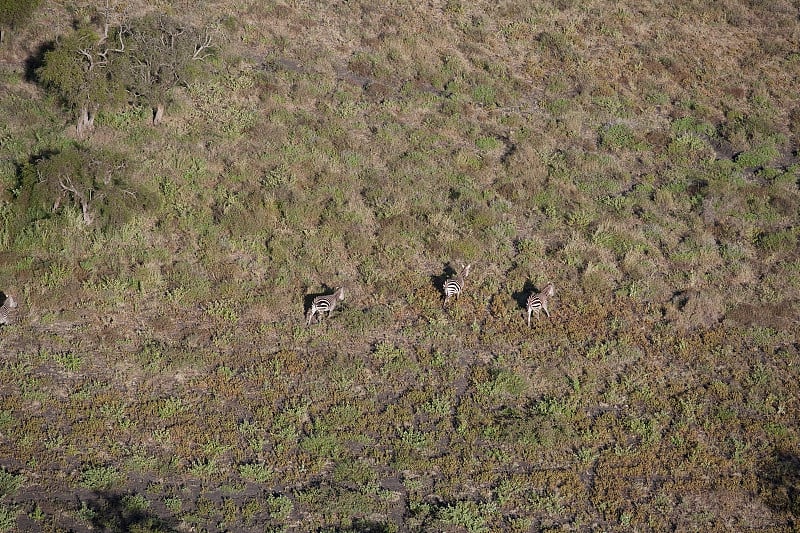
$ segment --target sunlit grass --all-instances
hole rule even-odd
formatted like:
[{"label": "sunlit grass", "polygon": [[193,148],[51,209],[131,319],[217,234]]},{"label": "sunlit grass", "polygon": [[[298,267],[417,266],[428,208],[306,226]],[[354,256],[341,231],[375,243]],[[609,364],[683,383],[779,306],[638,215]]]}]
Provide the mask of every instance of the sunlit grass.
[{"label": "sunlit grass", "polygon": [[[132,181],[152,191],[156,201],[115,228],[86,227],[77,208],[39,214],[31,225],[18,211],[21,167],[73,143],[60,110],[40,88],[2,66],[0,108],[9,119],[0,129],[0,289],[21,301],[13,325],[0,327],[1,431],[8,438],[0,475],[0,531],[32,519],[46,529],[113,528],[124,518],[137,528],[252,529],[517,531],[563,529],[709,529],[733,522],[754,530],[787,528],[798,511],[790,495],[797,484],[796,345],[792,336],[799,299],[797,113],[789,4],[643,6],[635,12],[619,6],[511,2],[496,9],[452,0],[438,7],[376,9],[360,1],[334,6],[236,5],[224,1],[217,40],[223,51],[206,80],[175,91],[166,123],[153,128],[144,106],[102,111],[87,146],[120,148]],[[330,319],[306,328],[304,315],[311,298],[341,285],[347,297]],[[550,316],[525,324],[525,298],[550,281],[556,286]],[[442,311],[442,282],[461,261],[474,263],[462,296]],[[51,18],[70,20],[56,5],[28,33],[32,39],[55,39],[65,25],[41,26]]]}]

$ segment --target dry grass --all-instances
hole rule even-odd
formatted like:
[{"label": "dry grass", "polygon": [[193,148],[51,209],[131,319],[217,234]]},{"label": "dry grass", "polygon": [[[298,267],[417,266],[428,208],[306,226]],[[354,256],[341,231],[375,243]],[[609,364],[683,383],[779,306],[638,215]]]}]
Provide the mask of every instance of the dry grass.
[{"label": "dry grass", "polygon": [[[25,74],[25,61],[68,28],[70,3],[53,2],[0,49],[0,182],[0,288],[20,301],[15,324],[0,329],[0,530],[217,531],[468,531],[578,529],[792,530],[798,518],[798,343],[800,300],[798,121],[796,7],[789,2],[687,2],[674,6],[563,2],[542,5],[452,1],[376,9],[368,3],[317,4],[220,1],[197,6],[179,1],[160,6],[198,22],[217,12],[219,54],[206,79],[176,92],[162,126],[153,129],[141,108],[104,110],[88,146],[125,154],[132,180],[158,200],[117,227],[87,229],[70,209],[23,223],[15,191],[23,165],[75,142],[66,126],[73,120]],[[303,316],[310,297],[345,284],[348,296],[332,318],[306,329]],[[524,324],[524,299],[550,281],[556,285],[551,318]],[[474,263],[464,295],[441,312],[441,283],[461,261]]]}]

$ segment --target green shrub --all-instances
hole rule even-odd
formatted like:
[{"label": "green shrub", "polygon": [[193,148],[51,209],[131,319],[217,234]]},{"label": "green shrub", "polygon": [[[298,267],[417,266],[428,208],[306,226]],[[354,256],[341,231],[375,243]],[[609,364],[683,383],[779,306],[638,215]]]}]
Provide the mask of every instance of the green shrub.
[{"label": "green shrub", "polygon": [[88,489],[98,491],[105,491],[111,488],[123,479],[123,477],[115,466],[99,466],[89,468],[83,471],[81,475],[81,485]]},{"label": "green shrub", "polygon": [[0,469],[0,498],[11,495],[19,489],[24,480],[24,475],[15,475],[8,472],[5,467]]},{"label": "green shrub", "polygon": [[468,532],[473,533],[488,531],[487,523],[487,518],[496,512],[496,506],[493,502],[483,503],[479,503],[467,500],[462,500],[442,508],[438,513],[438,517],[444,523],[464,527]]},{"label": "green shrub", "polygon": [[485,106],[492,106],[496,104],[496,92],[494,88],[487,85],[479,84],[473,89],[472,96],[475,101]]},{"label": "green shrub", "polygon": [[19,511],[16,506],[8,506],[0,503],[0,532],[12,531],[15,528]]},{"label": "green shrub", "polygon": [[239,472],[242,477],[248,480],[258,483],[265,483],[273,479],[275,474],[273,469],[270,465],[263,463],[251,463],[240,465]]},{"label": "green shrub", "polygon": [[797,229],[788,229],[759,234],[756,241],[759,247],[768,252],[789,252],[793,250],[797,247]]},{"label": "green shrub", "polygon": [[623,123],[615,123],[601,128],[599,134],[601,146],[607,148],[614,150],[634,148],[637,142],[634,134],[630,127]]},{"label": "green shrub", "polygon": [[764,166],[779,157],[780,154],[777,148],[771,144],[766,144],[738,154],[735,159],[735,163],[741,168],[756,168]]}]

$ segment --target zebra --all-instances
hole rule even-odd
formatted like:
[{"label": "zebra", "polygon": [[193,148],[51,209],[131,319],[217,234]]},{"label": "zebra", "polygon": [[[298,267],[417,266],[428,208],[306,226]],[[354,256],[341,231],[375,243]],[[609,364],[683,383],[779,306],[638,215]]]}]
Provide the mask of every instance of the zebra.
[{"label": "zebra", "polygon": [[344,300],[344,287],[338,287],[333,294],[318,296],[314,298],[306,316],[307,320],[307,326],[310,325],[315,314],[318,315],[318,321],[320,323],[324,312],[328,312],[328,317],[329,317],[339,302]]},{"label": "zebra", "polygon": [[10,314],[12,309],[16,308],[18,305],[12,296],[7,296],[3,302],[2,306],[0,306],[0,325],[5,325],[11,323]]},{"label": "zebra", "polygon": [[465,283],[465,278],[469,275],[471,264],[464,266],[462,264],[462,270],[457,277],[447,279],[443,284],[444,299],[443,304],[443,309],[445,308],[448,301],[451,296],[455,296],[457,300],[459,295],[462,291]]},{"label": "zebra", "polygon": [[526,305],[528,326],[530,327],[531,313],[535,312],[538,321],[540,315],[540,310],[544,311],[548,318],[550,318],[550,314],[548,308],[548,301],[555,293],[554,284],[550,283],[545,286],[541,292],[537,293],[533,293],[528,297]]}]

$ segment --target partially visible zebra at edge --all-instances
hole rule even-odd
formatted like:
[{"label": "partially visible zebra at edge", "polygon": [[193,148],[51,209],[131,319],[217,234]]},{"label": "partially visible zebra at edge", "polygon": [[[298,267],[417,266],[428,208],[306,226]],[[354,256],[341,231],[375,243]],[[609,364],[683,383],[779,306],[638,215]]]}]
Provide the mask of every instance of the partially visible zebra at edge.
[{"label": "partially visible zebra at edge", "polygon": [[321,313],[327,312],[329,317],[340,301],[344,301],[344,287],[338,287],[333,294],[318,296],[314,298],[306,316],[307,322],[307,326],[310,326],[315,315],[317,315],[317,319],[318,323],[321,322],[323,314]]},{"label": "partially visible zebra at edge", "polygon": [[540,317],[540,311],[543,310],[549,319],[550,315],[548,308],[548,301],[555,293],[555,289],[553,283],[549,283],[538,293],[531,294],[528,298],[526,303],[527,317],[527,323],[530,328],[531,314],[535,313],[538,321]]},{"label": "partially visible zebra at edge", "polygon": [[445,308],[448,301],[454,295],[457,300],[464,288],[465,280],[470,273],[471,264],[463,265],[462,263],[462,269],[460,273],[457,277],[450,278],[445,281],[443,285],[444,299],[442,308]]},{"label": "partially visible zebra at edge", "polygon": [[0,306],[0,325],[6,325],[11,323],[10,315],[13,308],[14,310],[18,305],[12,296],[8,295],[7,294],[4,300],[2,306]]}]

